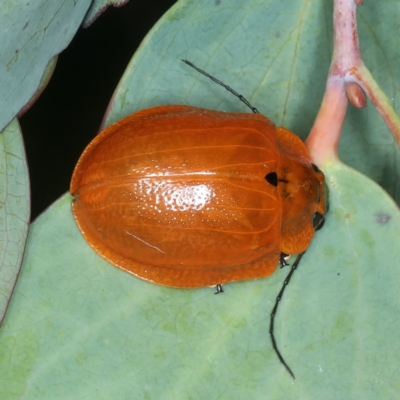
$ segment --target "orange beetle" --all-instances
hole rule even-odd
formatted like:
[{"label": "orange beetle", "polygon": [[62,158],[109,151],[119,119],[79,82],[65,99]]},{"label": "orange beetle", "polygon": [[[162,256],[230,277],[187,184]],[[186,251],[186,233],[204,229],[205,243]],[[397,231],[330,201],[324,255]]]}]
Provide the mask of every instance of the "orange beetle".
[{"label": "orange beetle", "polygon": [[270,335],[273,347],[279,359],[294,379],[294,375],[278,349],[274,335],[274,319],[283,293],[304,252],[312,240],[315,230],[322,226],[327,207],[324,174],[312,163],[305,145],[296,135],[282,127],[277,128],[242,96],[223,83],[184,59],[187,64],[231,92],[252,109],[255,114],[227,113],[180,105],[165,105],[136,112],[105,129],[87,147],[78,162],[73,174],[70,190],[74,197],[72,208],[77,225],[85,238],[95,251],[112,264],[142,279],[158,284],[180,288],[192,288],[217,285],[217,293],[222,291],[221,284],[233,281],[264,277],[273,273],[280,261],[285,266],[284,254],[300,253],[290,270],[278,295],[270,316]]},{"label": "orange beetle", "polygon": [[88,145],[78,162],[72,177],[70,190],[74,197],[72,208],[75,219],[82,234],[95,251],[112,264],[144,280],[171,287],[190,288],[221,284],[233,281],[264,277],[273,273],[279,262],[281,253],[291,254],[305,252],[314,235],[315,215],[325,215],[325,188],[323,174],[313,166],[305,145],[297,136],[284,128],[275,126],[269,119],[259,114],[228,113],[180,105],[165,105],[136,112],[105,129]]}]

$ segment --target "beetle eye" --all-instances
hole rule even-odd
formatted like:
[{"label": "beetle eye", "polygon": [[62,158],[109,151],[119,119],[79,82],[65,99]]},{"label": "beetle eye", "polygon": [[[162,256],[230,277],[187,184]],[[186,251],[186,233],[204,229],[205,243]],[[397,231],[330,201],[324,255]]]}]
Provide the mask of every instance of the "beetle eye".
[{"label": "beetle eye", "polygon": [[271,172],[266,175],[265,178],[267,181],[267,182],[276,187],[278,186],[278,177],[276,172]]},{"label": "beetle eye", "polygon": [[314,214],[313,221],[313,227],[315,231],[321,229],[324,224],[325,220],[324,216],[321,213],[317,212]]}]

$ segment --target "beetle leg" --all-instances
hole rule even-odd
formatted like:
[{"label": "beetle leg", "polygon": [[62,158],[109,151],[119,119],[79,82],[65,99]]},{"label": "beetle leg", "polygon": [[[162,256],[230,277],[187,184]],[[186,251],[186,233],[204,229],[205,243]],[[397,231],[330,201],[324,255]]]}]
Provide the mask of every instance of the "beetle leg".
[{"label": "beetle leg", "polygon": [[218,284],[216,285],[216,289],[217,291],[213,294],[217,294],[225,292],[224,291],[222,285],[223,284]]},{"label": "beetle leg", "polygon": [[281,267],[279,268],[282,268],[288,265],[289,265],[287,261],[287,260],[289,256],[289,255],[285,253],[281,253],[280,256],[280,261]]}]

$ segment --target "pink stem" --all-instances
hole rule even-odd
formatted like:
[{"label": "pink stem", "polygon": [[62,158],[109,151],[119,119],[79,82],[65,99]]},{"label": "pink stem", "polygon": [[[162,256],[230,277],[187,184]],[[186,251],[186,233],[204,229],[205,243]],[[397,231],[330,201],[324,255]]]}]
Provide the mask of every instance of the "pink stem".
[{"label": "pink stem", "polygon": [[326,89],[319,112],[306,142],[308,148],[312,159],[315,164],[322,168],[325,163],[334,161],[338,159],[337,148],[347,109],[348,102],[343,81],[330,76],[328,80]]},{"label": "pink stem", "polygon": [[351,82],[359,86],[359,93],[354,85],[348,93],[353,94],[352,103],[362,104],[363,89],[378,110],[400,146],[400,119],[394,111],[387,98],[380,89],[365,66],[360,53],[356,19],[356,7],[363,2],[359,0],[334,0],[334,50],[330,70],[328,75],[325,93],[320,109],[306,143],[314,162],[319,166],[338,159],[337,149],[346,113],[348,102],[346,90]]}]

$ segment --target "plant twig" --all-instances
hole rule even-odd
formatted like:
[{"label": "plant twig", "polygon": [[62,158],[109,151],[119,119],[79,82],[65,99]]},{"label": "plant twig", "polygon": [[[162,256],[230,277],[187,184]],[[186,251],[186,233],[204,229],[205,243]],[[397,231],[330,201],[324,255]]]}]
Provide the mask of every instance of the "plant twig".
[{"label": "plant twig", "polygon": [[356,7],[363,2],[359,0],[334,0],[334,50],[324,96],[319,112],[306,143],[314,162],[319,166],[338,158],[337,149],[349,100],[355,106],[361,108],[365,105],[365,93],[377,109],[400,147],[400,119],[391,105],[389,100],[379,87],[362,60],[359,45],[356,17]]}]

